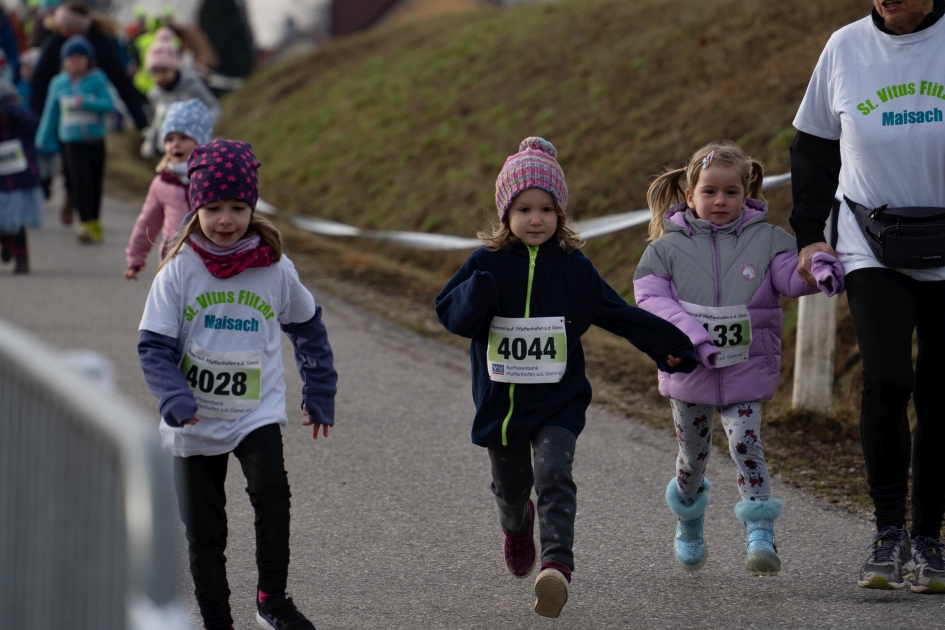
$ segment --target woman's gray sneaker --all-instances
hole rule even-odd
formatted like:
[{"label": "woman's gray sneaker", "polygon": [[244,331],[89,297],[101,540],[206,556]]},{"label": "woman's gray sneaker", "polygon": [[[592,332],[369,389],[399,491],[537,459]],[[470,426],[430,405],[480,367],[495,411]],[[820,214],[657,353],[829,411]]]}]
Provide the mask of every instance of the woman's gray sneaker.
[{"label": "woman's gray sneaker", "polygon": [[923,536],[916,536],[912,541],[912,562],[914,566],[911,588],[912,592],[926,594],[945,594],[945,559],[943,555],[945,551],[942,540]]},{"label": "woman's gray sneaker", "polygon": [[905,588],[908,584],[903,576],[903,564],[911,560],[911,544],[909,535],[905,528],[900,529],[894,526],[887,526],[877,533],[870,548],[870,555],[861,567],[858,583],[860,587],[873,589],[898,590]]}]

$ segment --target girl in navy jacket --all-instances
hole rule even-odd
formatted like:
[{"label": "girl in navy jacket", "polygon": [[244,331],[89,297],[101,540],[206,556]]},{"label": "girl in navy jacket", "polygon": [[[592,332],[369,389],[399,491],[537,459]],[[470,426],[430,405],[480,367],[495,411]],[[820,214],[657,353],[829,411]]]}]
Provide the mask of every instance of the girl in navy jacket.
[{"label": "girl in navy jacket", "polygon": [[[574,563],[572,554],[576,493],[571,471],[576,439],[584,427],[586,410],[592,399],[580,338],[594,324],[623,337],[652,358],[662,371],[691,372],[696,366],[696,356],[688,337],[667,321],[627,304],[600,276],[589,260],[577,249],[582,242],[566,221],[567,189],[554,146],[540,138],[528,138],[505,164],[497,180],[496,199],[499,221],[491,235],[479,234],[485,245],[474,252],[435,299],[439,321],[451,332],[471,339],[473,394],[477,409],[472,431],[473,443],[489,448],[493,476],[492,491],[496,497],[505,538],[504,550],[507,567],[514,576],[524,578],[532,572],[537,558],[532,530],[537,510],[529,495],[534,484],[539,500],[537,509],[541,547],[541,569],[535,584],[537,614],[557,618],[567,600]],[[533,470],[530,449],[535,453]]]}]

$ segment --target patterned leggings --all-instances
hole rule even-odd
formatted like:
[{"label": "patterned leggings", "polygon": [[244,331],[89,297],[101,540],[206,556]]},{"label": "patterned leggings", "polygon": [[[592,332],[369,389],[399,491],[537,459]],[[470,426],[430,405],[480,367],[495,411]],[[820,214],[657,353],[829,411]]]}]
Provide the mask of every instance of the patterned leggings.
[{"label": "patterned leggings", "polygon": [[[737,468],[737,486],[743,500],[768,500],[770,496],[770,485],[760,437],[761,409],[760,400],[718,407],[723,425],[728,437],[731,457]],[[715,407],[710,405],[692,404],[672,399],[671,403],[679,446],[677,465],[677,488],[684,504],[691,505],[702,490],[702,485],[712,445],[712,424]]]}]

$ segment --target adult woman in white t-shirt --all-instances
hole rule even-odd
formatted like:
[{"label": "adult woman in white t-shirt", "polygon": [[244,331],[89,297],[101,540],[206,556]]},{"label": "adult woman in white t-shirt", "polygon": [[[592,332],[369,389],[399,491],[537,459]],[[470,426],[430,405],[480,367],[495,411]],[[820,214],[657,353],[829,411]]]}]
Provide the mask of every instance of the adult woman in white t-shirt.
[{"label": "adult woman in white t-shirt", "polygon": [[[868,208],[945,207],[945,63],[941,60],[945,44],[945,0],[874,0],[872,15],[834,32],[821,56],[793,125],[799,130],[791,148],[795,208],[791,219],[800,251],[798,271],[809,280],[811,255],[819,251],[832,252],[823,235],[838,183],[846,198]],[[861,434],[878,529],[869,557],[860,570],[859,585],[868,588],[911,588],[914,592],[945,593],[945,569],[941,531],[945,502],[945,480],[939,463],[945,440],[945,410],[938,391],[945,382],[945,267],[926,269],[891,269],[878,262],[846,201],[839,210],[836,251],[845,269],[851,313],[863,362]],[[906,501],[911,457],[914,481],[912,531],[906,531]],[[913,446],[906,411],[910,395],[914,395],[918,419]],[[903,565],[912,561],[917,565],[911,583],[904,578]],[[912,337],[916,330],[919,348],[915,373],[912,364]]]}]

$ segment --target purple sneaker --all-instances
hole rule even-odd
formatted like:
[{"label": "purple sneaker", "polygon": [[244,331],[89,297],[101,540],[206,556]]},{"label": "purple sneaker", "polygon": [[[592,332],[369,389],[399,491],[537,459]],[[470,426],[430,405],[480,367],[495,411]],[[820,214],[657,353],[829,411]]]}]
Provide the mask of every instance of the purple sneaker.
[{"label": "purple sneaker", "polygon": [[504,549],[505,562],[512,575],[518,578],[527,577],[534,569],[536,562],[536,550],[533,533],[534,527],[535,507],[533,502],[530,498],[527,503],[528,521],[528,526],[526,531],[520,534],[511,534],[503,528],[505,534]]}]

